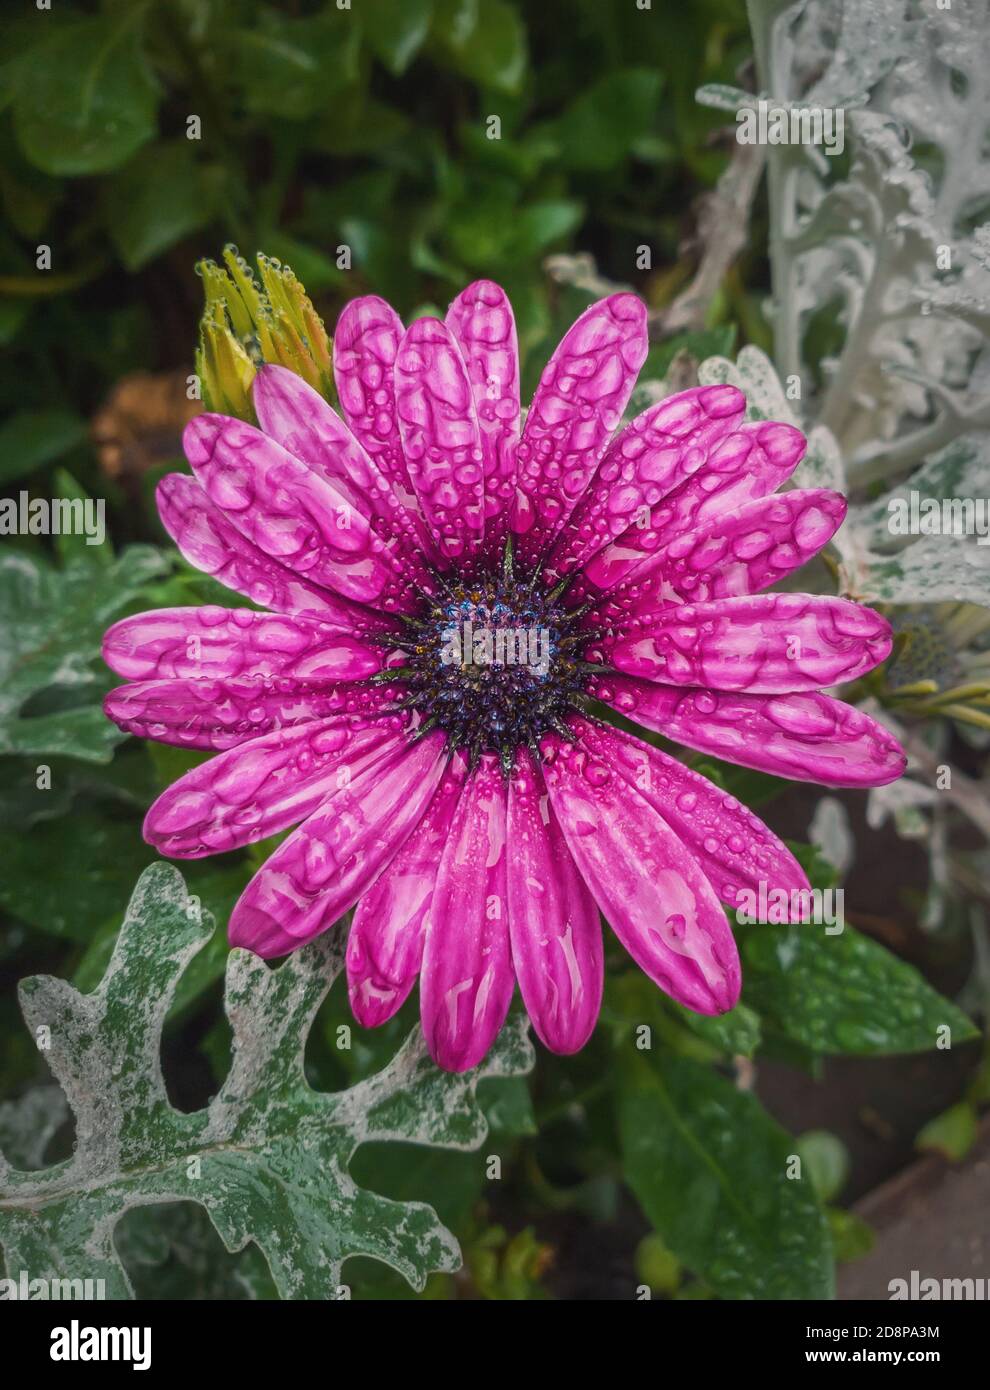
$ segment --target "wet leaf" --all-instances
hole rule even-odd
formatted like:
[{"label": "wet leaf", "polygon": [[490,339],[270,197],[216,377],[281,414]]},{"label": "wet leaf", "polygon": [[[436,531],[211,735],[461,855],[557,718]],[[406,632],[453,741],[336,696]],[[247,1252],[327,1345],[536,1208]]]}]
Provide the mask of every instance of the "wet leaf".
[{"label": "wet leaf", "polygon": [[46,1058],[76,1115],[76,1147],[70,1160],[40,1172],[19,1171],[0,1158],[0,1238],[8,1268],[31,1270],[32,1277],[105,1279],[108,1297],[129,1297],[131,1285],[114,1243],[114,1229],[125,1211],[150,1203],[194,1201],[203,1207],[230,1253],[258,1245],[282,1298],[333,1299],[340,1296],[341,1263],[351,1255],[370,1255],[399,1271],[421,1290],[429,1273],[458,1268],[459,1247],[431,1208],[421,1203],[390,1201],[354,1184],[347,1167],[361,1143],[398,1141],[456,1149],[474,1149],[488,1130],[474,1093],[480,1079],[522,1073],[533,1063],[523,1024],[507,1026],[484,1065],[462,1076],[441,1072],[429,1061],[418,1029],[383,1071],[335,1095],[312,1090],[303,1071],[304,1046],[313,1018],[342,964],[343,940],[331,931],[274,969],[248,952],[232,951],[227,968],[226,1009],[233,1035],[232,1066],[218,1094],[205,1109],[181,1114],[169,1102],[161,1069],[161,1029],[182,975],[213,932],[213,921],[194,904],[179,872],[160,863],[146,870],[136,887],[111,961],[98,989],[85,996],[55,977],[31,977],[20,984],[21,1006],[31,1032],[51,1030]]},{"label": "wet leaf", "polygon": [[847,924],[841,934],[826,936],[824,927],[811,924],[780,925],[770,924],[738,928],[746,1000],[789,1038],[817,1053],[875,1055],[933,1050],[944,1036],[955,1046],[978,1035],[968,1017],[928,985],[917,970]]},{"label": "wet leaf", "polygon": [[644,1211],[668,1248],[723,1298],[816,1299],[832,1297],[833,1280],[829,1231],[809,1177],[789,1178],[786,1173],[795,1142],[768,1116],[752,1094],[740,1091],[711,1068],[682,1058],[663,1058],[654,1070],[641,1061],[623,1077],[620,1088],[619,1113],[626,1176]]}]

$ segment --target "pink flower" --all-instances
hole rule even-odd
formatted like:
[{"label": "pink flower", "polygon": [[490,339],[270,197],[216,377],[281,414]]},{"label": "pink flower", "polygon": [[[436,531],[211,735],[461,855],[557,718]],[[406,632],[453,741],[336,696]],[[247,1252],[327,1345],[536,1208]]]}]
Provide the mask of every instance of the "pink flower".
[{"label": "pink flower", "polygon": [[230,916],[230,942],[271,958],[298,948],[355,908],[346,952],[353,1014],[369,1027],[393,1016],[420,977],[422,1022],[433,1058],[453,1071],[477,1065],[504,1022],[516,981],[539,1037],[557,1053],[580,1049],[596,1023],[604,980],[600,909],[627,950],[653,981],[688,1008],[710,1015],[733,1008],[740,991],[739,955],[723,909],[746,891],[807,888],[804,873],[784,844],[746,808],[679,761],[595,717],[596,701],[695,750],[783,776],[851,787],[885,783],[901,775],[905,756],[881,725],[820,689],[861,676],[889,655],[890,627],[880,615],[841,598],[765,592],[826,545],[846,513],[841,495],[816,488],[774,495],[804,453],[804,436],[782,422],[743,423],[744,396],[730,385],[691,389],[658,403],[616,433],[647,348],[645,307],[632,293],[614,294],[586,310],[553,353],[521,430],[517,344],[511,307],[499,286],[482,280],[458,295],[444,321],[424,317],[407,328],[379,297],[355,299],[342,312],[333,347],[341,415],[289,370],[263,366],[253,386],[259,428],[209,413],[188,425],[184,446],[195,476],[169,475],[158,488],[161,518],[187,560],[263,608],[171,608],[124,619],[106,633],[104,660],[129,682],[106,697],[106,712],[123,729],[164,742],[218,752],[161,794],[146,816],[144,836],[165,855],[190,859],[244,846],[297,825],[253,878]]}]

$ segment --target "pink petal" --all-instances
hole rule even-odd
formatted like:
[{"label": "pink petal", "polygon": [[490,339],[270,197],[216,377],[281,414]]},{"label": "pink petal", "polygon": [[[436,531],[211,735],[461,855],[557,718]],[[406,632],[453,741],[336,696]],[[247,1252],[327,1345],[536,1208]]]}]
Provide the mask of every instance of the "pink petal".
[{"label": "pink petal", "polygon": [[269,609],[312,617],[361,635],[395,628],[395,622],[319,587],[285,568],[249,541],[210,500],[200,483],[185,474],[168,474],[158,484],[156,498],[163,525],[190,564],[216,578],[218,582]]},{"label": "pink petal", "polygon": [[300,459],[341,493],[357,512],[368,517],[385,546],[398,547],[409,580],[423,584],[428,578],[421,556],[422,519],[406,510],[396,490],[331,406],[294,372],[276,365],[261,366],[254,379],[253,400],[261,428],[288,452]]},{"label": "pink petal", "polygon": [[245,608],[228,609],[213,605],[158,609],[128,617],[112,625],[103,637],[103,659],[113,671],[131,681],[173,677],[208,680],[219,678],[262,679],[277,676],[298,680],[354,681],[376,673],[384,666],[383,651],[331,626],[295,615],[264,613]]},{"label": "pink petal", "polygon": [[445,320],[463,353],[480,427],[484,474],[484,549],[488,557],[500,556],[507,533],[515,494],[516,459],[515,452],[519,436],[520,397],[518,348],[513,310],[505,291],[491,280],[479,280],[468,286],[452,302]]},{"label": "pink petal", "polygon": [[506,905],[506,787],[497,759],[486,753],[462,793],[439,866],[425,946],[420,985],[422,1025],[430,1053],[438,1065],[453,1071],[467,1071],[484,1057],[506,1017],[514,988]]},{"label": "pink petal", "polygon": [[755,499],[734,512],[720,515],[697,530],[683,534],[634,569],[628,578],[596,606],[594,620],[620,625],[631,618],[640,621],[674,603],[693,603],[748,594],[771,586],[812,559],[840,527],[848,509],[844,498],[835,491],[802,489]]},{"label": "pink petal", "polygon": [[345,715],[277,730],[229,750],[189,771],[159,796],[148,811],[143,828],[144,839],[166,855],[176,858],[198,858],[254,843],[299,822],[318,808],[331,794],[401,744],[406,720],[396,714],[377,718]]},{"label": "pink petal", "polygon": [[383,545],[362,515],[333,487],[253,426],[222,416],[206,414],[195,417],[184,430],[184,446],[188,460],[210,498],[247,538],[282,564],[359,602],[377,602],[388,608],[397,606],[387,592],[396,576]]},{"label": "pink petal", "polygon": [[806,690],[851,681],[869,671],[888,656],[891,646],[890,626],[880,614],[850,601],[829,596],[778,593],[717,600],[667,609],[647,621],[642,630],[632,623],[618,639],[608,639],[587,653],[590,660],[605,659],[623,673],[674,685],[710,686],[716,689],[765,693]]},{"label": "pink petal", "polygon": [[734,1007],[740,992],[740,970],[737,950],[725,915],[703,871],[681,839],[622,777],[583,749],[550,734],[541,741],[543,773],[552,804],[575,862],[619,940],[648,976],[677,1001],[699,1013],[716,1014]]},{"label": "pink petal", "polygon": [[702,464],[686,480],[651,509],[646,526],[634,525],[594,557],[585,569],[585,582],[603,592],[628,576],[637,559],[653,554],[688,530],[693,530],[755,498],[773,493],[790,475],[804,452],[807,443],[800,431],[784,423],[768,421],[744,425],[718,442]]},{"label": "pink petal", "polygon": [[568,330],[544,371],[527,418],[517,453],[517,502],[513,528],[519,535],[516,549],[525,562],[533,564],[567,521],[594,476],[611,437],[618,426],[648,349],[645,304],[634,294],[620,292],[591,305]]},{"label": "pink petal", "polygon": [[480,429],[467,368],[451,330],[440,320],[427,317],[415,321],[403,337],[395,363],[395,386],[400,432],[409,473],[427,523],[439,549],[448,560],[469,560],[479,553],[484,533],[484,468]]},{"label": "pink petal", "polygon": [[810,888],[805,872],[783,842],[751,811],[707,779],[662,752],[613,728],[576,718],[571,721],[581,745],[630,783],[690,849],[722,902],[738,907],[740,890],[782,889],[789,893]]},{"label": "pink petal", "polygon": [[428,920],[439,862],[468,769],[462,755],[452,758],[424,816],[386,870],[357,904],[348,938],[346,956],[349,995],[355,1019],[364,1027],[377,1027],[395,1014],[409,995],[420,969]]},{"label": "pink petal", "polygon": [[111,690],[104,699],[103,710],[120,728],[133,735],[183,747],[222,751],[274,731],[313,721],[323,721],[333,714],[375,715],[386,712],[406,686],[371,687],[344,683],[315,687],[280,679],[266,680],[261,688],[255,681],[166,679],[135,682]]},{"label": "pink petal", "polygon": [[416,515],[419,507],[404,458],[395,405],[394,366],[404,329],[400,318],[386,301],[376,296],[365,296],[351,300],[341,312],[333,339],[334,376],[343,414],[352,431],[396,491],[398,498],[409,514]]},{"label": "pink petal", "polygon": [[[553,576],[566,574],[586,564],[595,554],[646,518],[663,498],[700,469],[719,440],[736,427],[745,410],[745,395],[733,386],[696,387],[670,396],[647,409],[626,426],[609,445],[596,477],[556,542],[550,566]],[[632,565],[642,560],[641,550],[633,549]],[[612,565],[621,564],[616,555]]]},{"label": "pink petal", "polygon": [[507,825],[513,868],[508,877],[508,914],[513,966],[527,1011],[540,1038],[551,1051],[564,1054],[580,1050],[593,1032],[601,1003],[604,971],[602,933],[597,906],[574,863],[548,800],[543,780],[526,751],[520,749],[509,789]]},{"label": "pink petal", "polygon": [[616,708],[626,717],[687,746],[737,764],[792,779],[812,781],[830,786],[870,786],[887,784],[903,774],[907,758],[895,739],[882,725],[858,709],[819,692],[777,696],[732,694],[704,689],[679,689],[622,677],[594,678],[589,693]]},{"label": "pink petal", "polygon": [[434,733],[412,746],[403,743],[341,787],[280,846],[249,883],[230,916],[228,937],[232,945],[245,947],[266,958],[286,954],[331,927],[374,883],[418,824],[440,780],[447,759],[445,735]]}]

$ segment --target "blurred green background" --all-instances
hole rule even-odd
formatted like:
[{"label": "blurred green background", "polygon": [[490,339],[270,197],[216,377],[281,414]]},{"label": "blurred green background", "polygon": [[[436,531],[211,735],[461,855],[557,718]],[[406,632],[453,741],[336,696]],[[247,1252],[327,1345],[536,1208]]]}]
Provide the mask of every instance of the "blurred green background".
[{"label": "blurred green background", "polygon": [[[690,276],[692,201],[717,178],[727,156],[713,133],[723,118],[694,103],[698,83],[731,78],[750,51],[743,4],[733,0],[640,9],[633,0],[362,0],[261,4],[248,0],[119,0],[72,5],[59,2],[50,12],[27,3],[5,24],[0,89],[0,192],[3,202],[0,342],[8,354],[0,408],[9,417],[0,436],[0,484],[17,482],[54,462],[68,462],[79,481],[93,490],[99,472],[85,429],[116,382],[130,371],[190,367],[202,297],[193,264],[232,240],[249,258],[259,249],[290,264],[331,326],[346,298],[373,290],[390,299],[404,316],[426,305],[444,306],[464,284],[481,275],[501,280],[514,302],[529,386],[545,360],[560,294],[542,268],[546,255],[578,248],[596,257],[601,275],[633,285],[655,306],[668,301]],[[756,318],[740,289],[737,304],[715,304],[712,319]],[[114,518],[116,535],[139,533],[143,523],[121,509]],[[636,267],[639,246],[650,247],[651,269]],[[350,247],[351,270],[339,269],[338,247]],[[50,269],[38,270],[39,247],[50,247]],[[500,121],[500,139],[488,138],[493,115]]]}]

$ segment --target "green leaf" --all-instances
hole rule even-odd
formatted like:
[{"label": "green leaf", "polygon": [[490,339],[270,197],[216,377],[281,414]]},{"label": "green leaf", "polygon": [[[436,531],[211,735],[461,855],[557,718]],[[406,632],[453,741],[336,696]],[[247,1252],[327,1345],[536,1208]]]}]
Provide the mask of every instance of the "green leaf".
[{"label": "green leaf", "polygon": [[63,456],[84,441],[88,434],[86,422],[79,416],[62,408],[36,411],[17,411],[0,426],[0,484],[22,477]]},{"label": "green leaf", "polygon": [[[89,514],[92,522],[88,535],[85,529],[81,532],[74,530],[63,532],[54,537],[55,549],[61,563],[65,566],[77,558],[84,563],[106,567],[113,563],[113,549],[104,524],[91,510]],[[90,496],[67,470],[61,467],[54,470],[52,482],[54,496],[72,503],[92,503]],[[98,528],[103,530],[102,539],[97,536]],[[85,523],[87,514],[84,510],[82,514]]]},{"label": "green leaf", "polygon": [[[80,943],[89,942],[104,921],[120,906],[134,880],[134,873],[157,857],[155,851],[141,841],[139,822],[112,819],[91,809],[77,809],[69,816],[36,824],[27,836],[18,828],[0,832],[0,860],[5,866],[0,882],[0,906],[31,926]],[[39,802],[54,792],[38,791]]]},{"label": "green leaf", "polygon": [[439,52],[454,69],[480,86],[513,93],[520,89],[528,60],[526,31],[518,11],[504,0],[484,0],[482,4],[465,5],[459,0],[445,0],[437,8],[433,31],[438,40]]},{"label": "green leaf", "polygon": [[59,23],[42,19],[55,30],[28,53],[29,61],[19,65],[13,117],[18,138],[27,159],[49,174],[74,176],[98,173],[119,167],[154,135],[158,97],[156,85],[143,58],[137,26],[148,8],[137,3],[116,14]]},{"label": "green leaf", "polygon": [[676,1292],[681,1282],[682,1274],[681,1263],[656,1233],[650,1233],[641,1240],[636,1249],[634,1260],[637,1278],[649,1286],[651,1290],[671,1295]]},{"label": "green leaf", "polygon": [[[22,551],[0,555],[0,625],[6,633],[0,648],[0,753],[66,755],[98,762],[109,762],[113,747],[125,737],[92,701],[97,692],[95,668],[104,631],[126,606],[134,602],[148,583],[168,569],[166,559],[151,547],[133,546],[122,552],[112,564],[102,566],[78,556],[59,571],[42,557]],[[43,708],[41,697],[59,694],[58,707]]]},{"label": "green leaf", "polygon": [[364,0],[361,9],[363,30],[374,53],[394,75],[401,75],[409,65],[427,38],[432,20],[433,0]]},{"label": "green leaf", "polygon": [[853,1212],[832,1207],[827,1214],[832,1240],[835,1259],[844,1263],[863,1257],[871,1251],[876,1239],[873,1229]]},{"label": "green leaf", "polygon": [[31,305],[28,299],[20,299],[2,298],[0,302],[0,346],[6,346],[13,340],[29,313]]},{"label": "green leaf", "polygon": [[815,1190],[823,1202],[828,1202],[838,1195],[848,1178],[850,1166],[849,1154],[845,1146],[837,1136],[825,1130],[812,1130],[800,1135],[796,1142],[796,1148],[806,1168]]},{"label": "green leaf", "polygon": [[651,133],[658,114],[663,80],[660,71],[644,68],[628,68],[608,73],[577,98],[554,125],[553,130],[559,144],[561,163],[568,168],[587,171],[609,171],[635,153],[636,143]]},{"label": "green leaf", "polygon": [[654,1070],[639,1058],[632,1059],[620,1082],[619,1116],[625,1175],[646,1215],[669,1249],[723,1298],[818,1299],[832,1297],[833,1277],[828,1229],[809,1178],[786,1176],[795,1142],[766,1114],[752,1093],[740,1091],[711,1068],[683,1058],[661,1058]]},{"label": "green leaf", "polygon": [[742,1002],[725,1014],[714,1016],[701,1015],[685,1008],[672,999],[665,999],[666,1006],[677,1018],[681,1024],[726,1055],[753,1058],[760,1043],[761,1032],[759,1016]]},{"label": "green leaf", "polygon": [[977,1036],[976,1028],[960,1010],[932,989],[915,969],[848,925],[837,935],[826,935],[823,928],[807,924],[750,926],[738,928],[746,1000],[785,1035],[815,1052],[868,1055],[917,1052],[933,1049],[940,1040],[939,1028],[949,1026],[953,1046]]},{"label": "green leaf", "polygon": [[260,6],[250,27],[237,28],[230,36],[232,72],[243,89],[243,99],[250,112],[293,120],[304,119],[332,107],[335,94],[357,80],[359,73],[360,26],[354,13],[329,4],[320,13],[302,18],[290,18],[272,7]]},{"label": "green leaf", "polygon": [[221,1301],[277,1298],[277,1292],[262,1254],[253,1244],[234,1255],[227,1253],[203,1208],[188,1202],[131,1208],[117,1225],[115,1244],[132,1281],[137,1300]]},{"label": "green leaf", "polygon": [[[354,156],[372,154],[400,140],[410,128],[409,118],[399,109],[378,101],[359,88],[350,88],[335,101],[332,109],[316,122],[310,130],[309,144],[312,149],[338,156]],[[299,264],[292,263],[311,293],[319,288]],[[326,228],[322,225],[318,230],[320,240],[325,240]],[[265,236],[265,245],[272,251],[271,237]],[[338,270],[335,274],[342,279],[344,273]]]},{"label": "green leaf", "polygon": [[131,271],[137,270],[189,234],[208,223],[216,211],[218,183],[195,158],[195,143],[182,138],[157,144],[145,150],[114,176],[106,189],[106,216],[108,229],[125,267]]},{"label": "green leaf", "polygon": [[0,1158],[0,1238],[8,1268],[30,1270],[32,1277],[105,1279],[108,1298],[130,1296],[130,1284],[113,1238],[123,1213],[149,1203],[193,1201],[203,1207],[230,1253],[253,1242],[261,1251],[282,1298],[337,1298],[343,1259],[368,1255],[400,1271],[415,1288],[422,1288],[430,1271],[451,1271],[459,1265],[458,1245],[431,1208],[419,1202],[393,1202],[355,1185],[347,1165],[361,1143],[396,1141],[464,1150],[478,1147],[488,1130],[474,1091],[483,1077],[521,1074],[533,1063],[523,1021],[507,1026],[483,1066],[461,1076],[442,1072],[429,1061],[418,1030],[383,1070],[344,1092],[314,1092],[304,1074],[304,1050],[312,1020],[344,961],[341,934],[331,930],[274,970],[250,952],[232,951],[227,968],[226,1009],[233,1035],[232,1063],[226,1081],[206,1109],[179,1113],[169,1102],[161,1066],[161,1031],[182,973],[213,933],[212,919],[190,906],[186,885],[177,870],[159,863],[146,870],[136,886],[112,960],[98,989],[86,996],[52,976],[22,981],[21,1004],[29,1030],[51,1029],[46,1058],[75,1112],[77,1141],[71,1159],[41,1172],[17,1171]]},{"label": "green leaf", "polygon": [[584,214],[584,204],[572,199],[554,199],[534,202],[524,207],[513,217],[513,230],[509,250],[509,257],[515,261],[537,256],[554,242],[567,235],[579,225]]},{"label": "green leaf", "polygon": [[959,1162],[965,1157],[975,1143],[978,1132],[978,1118],[975,1106],[968,1101],[962,1100],[928,1122],[916,1137],[915,1145],[921,1152],[937,1152],[952,1162]]}]

